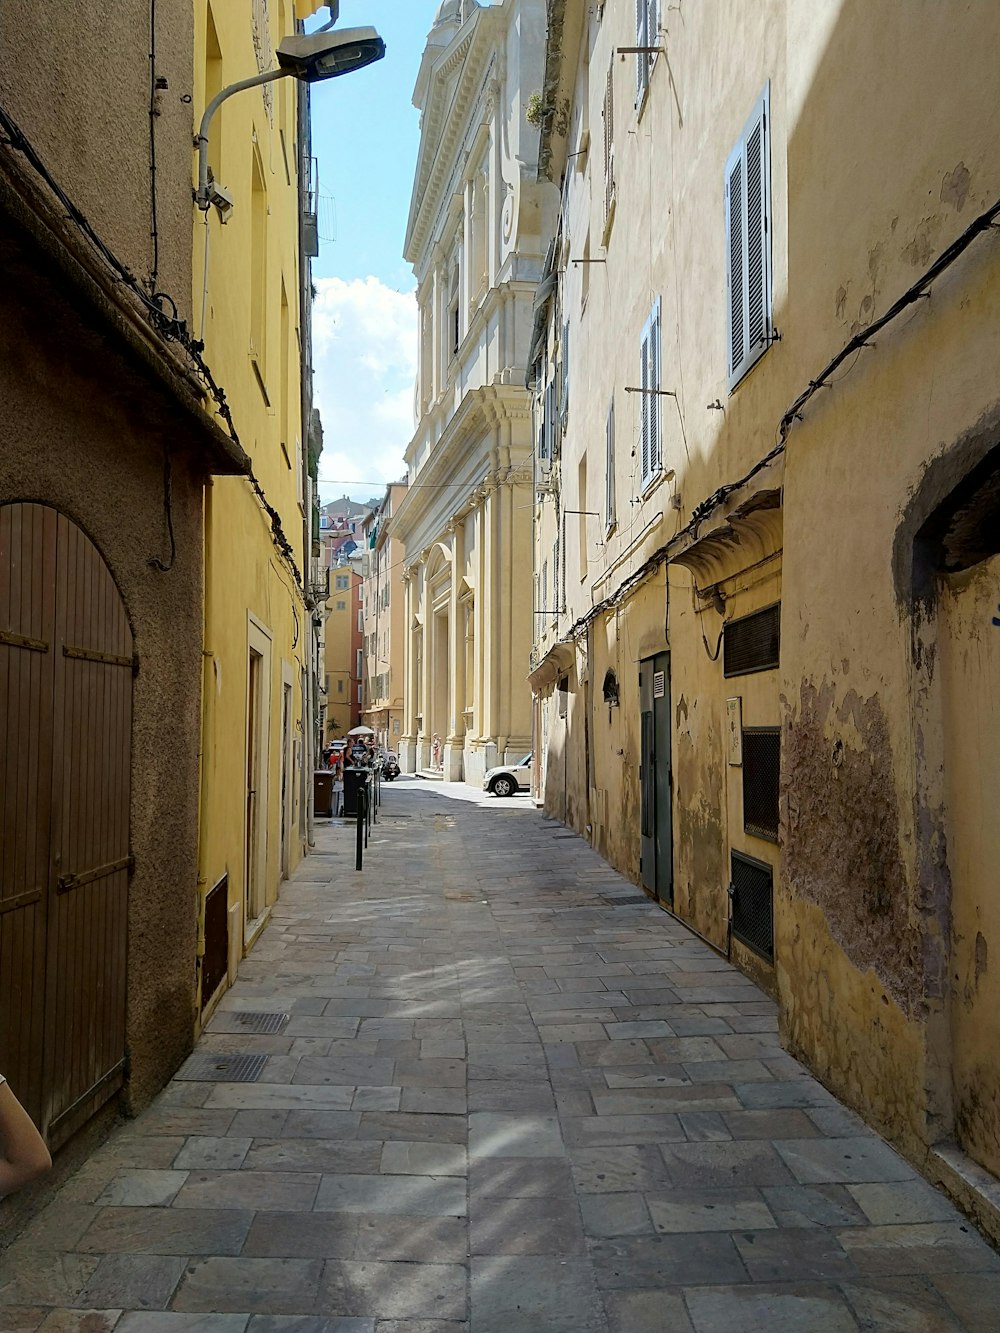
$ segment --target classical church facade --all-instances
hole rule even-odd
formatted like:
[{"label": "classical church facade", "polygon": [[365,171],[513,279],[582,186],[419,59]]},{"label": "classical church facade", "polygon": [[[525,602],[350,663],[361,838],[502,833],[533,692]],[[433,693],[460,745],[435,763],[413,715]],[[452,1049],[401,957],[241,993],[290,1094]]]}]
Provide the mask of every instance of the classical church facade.
[{"label": "classical church facade", "polygon": [[415,399],[416,428],[407,452],[408,490],[391,523],[405,550],[405,707],[399,757],[404,771],[432,770],[449,780],[479,783],[489,766],[522,758],[531,749],[531,693],[526,679],[532,636],[531,504],[532,413],[525,383],[535,291],[541,273],[552,186],[537,184],[539,131],[526,119],[528,97],[542,84],[545,25],[544,0],[508,0],[486,7],[473,0],[443,0],[428,37],[413,97],[421,113],[421,136],[404,252],[418,280],[419,360]]}]

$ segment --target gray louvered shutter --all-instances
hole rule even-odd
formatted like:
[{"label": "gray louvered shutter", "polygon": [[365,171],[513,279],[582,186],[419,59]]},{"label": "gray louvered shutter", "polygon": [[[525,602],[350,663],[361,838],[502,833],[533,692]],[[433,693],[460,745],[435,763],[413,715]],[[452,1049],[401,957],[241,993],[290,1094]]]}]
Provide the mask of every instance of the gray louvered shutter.
[{"label": "gray louvered shutter", "polygon": [[641,439],[640,460],[641,464],[640,485],[643,490],[649,480],[650,440],[650,413],[649,408],[652,397],[649,392],[650,384],[650,361],[649,352],[650,328],[648,322],[643,331],[641,345],[641,373],[640,377],[641,399]]},{"label": "gray louvered shutter", "polygon": [[616,506],[615,477],[615,412],[614,397],[609,405],[606,424],[606,525],[609,529],[616,522],[615,504]]},{"label": "gray louvered shutter", "polygon": [[725,184],[726,212],[728,370],[731,389],[767,349],[771,339],[770,170],[769,137],[769,86],[766,86],[727,162]]},{"label": "gray louvered shutter", "polygon": [[650,427],[649,474],[647,481],[658,474],[661,468],[661,400],[659,393],[661,386],[661,307],[658,297],[650,316],[649,357],[650,367],[649,375],[650,383]]}]

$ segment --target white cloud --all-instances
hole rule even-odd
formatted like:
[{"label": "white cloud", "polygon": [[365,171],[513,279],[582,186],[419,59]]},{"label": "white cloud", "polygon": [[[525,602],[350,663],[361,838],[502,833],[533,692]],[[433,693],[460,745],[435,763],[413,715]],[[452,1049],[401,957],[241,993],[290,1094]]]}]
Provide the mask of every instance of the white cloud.
[{"label": "white cloud", "polygon": [[324,427],[324,447],[320,462],[321,493],[325,499],[346,493],[363,500],[379,492],[383,483],[400,478],[404,471],[403,454],[413,432],[413,402],[417,344],[417,312],[414,292],[399,292],[372,276],[348,281],[338,278],[317,279],[313,314],[315,394]]}]

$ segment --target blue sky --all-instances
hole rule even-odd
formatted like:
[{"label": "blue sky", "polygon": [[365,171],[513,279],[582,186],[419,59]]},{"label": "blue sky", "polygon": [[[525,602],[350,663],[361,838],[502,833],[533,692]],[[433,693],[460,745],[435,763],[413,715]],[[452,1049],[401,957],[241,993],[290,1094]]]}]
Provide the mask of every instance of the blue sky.
[{"label": "blue sky", "polygon": [[386,57],[374,66],[312,89],[313,147],[319,162],[321,235],[330,236],[334,214],[336,240],[324,239],[314,265],[316,394],[326,434],[320,470],[321,498],[325,501],[345,493],[366,500],[404,472],[402,455],[412,432],[416,337],[414,279],[402,251],[419,135],[418,113],[410,100],[426,38],[439,0],[342,0],[339,27],[374,25],[386,42]]}]

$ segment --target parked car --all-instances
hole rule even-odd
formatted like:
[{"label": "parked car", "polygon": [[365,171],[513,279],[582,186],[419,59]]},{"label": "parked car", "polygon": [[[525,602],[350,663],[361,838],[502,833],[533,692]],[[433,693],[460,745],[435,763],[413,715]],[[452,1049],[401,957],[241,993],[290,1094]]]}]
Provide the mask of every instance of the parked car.
[{"label": "parked car", "polygon": [[529,753],[516,764],[493,767],[484,776],[484,790],[496,796],[509,796],[520,790],[530,789],[533,754]]}]

